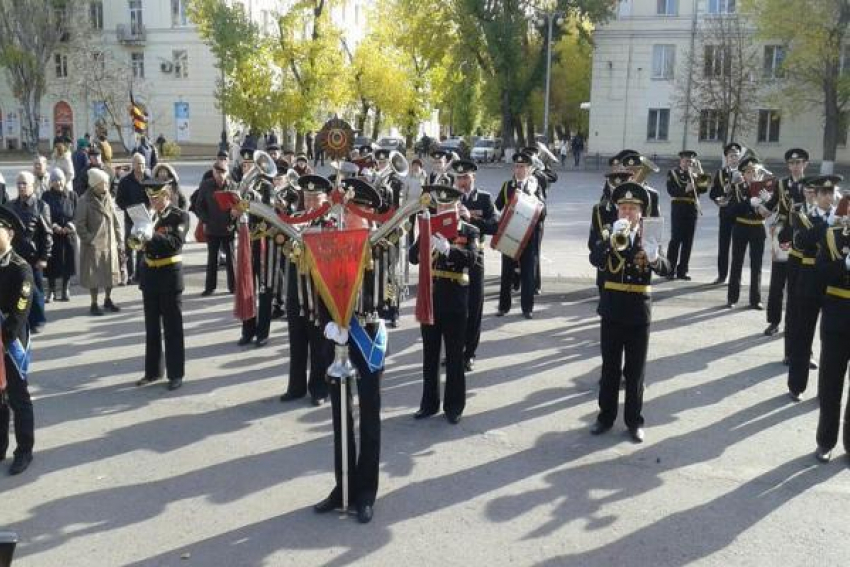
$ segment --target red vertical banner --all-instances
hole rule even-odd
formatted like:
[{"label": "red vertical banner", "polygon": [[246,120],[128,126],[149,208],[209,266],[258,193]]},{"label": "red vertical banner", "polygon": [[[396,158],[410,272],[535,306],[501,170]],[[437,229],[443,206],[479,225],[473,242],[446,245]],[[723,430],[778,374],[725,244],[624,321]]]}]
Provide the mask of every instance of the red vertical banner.
[{"label": "red vertical banner", "polygon": [[370,248],[368,229],[353,229],[351,230],[330,230],[303,234],[303,240],[311,275],[320,295],[336,324],[343,328],[348,328],[355,304],[355,300],[362,284],[363,275]]},{"label": "red vertical banner", "polygon": [[249,320],[256,316],[256,308],[250,232],[247,223],[240,222],[238,230],[237,264],[236,269],[234,316],[241,321]]},{"label": "red vertical banner", "polygon": [[415,315],[418,322],[424,325],[434,325],[431,264],[431,221],[427,213],[418,217],[419,231],[419,271]]}]

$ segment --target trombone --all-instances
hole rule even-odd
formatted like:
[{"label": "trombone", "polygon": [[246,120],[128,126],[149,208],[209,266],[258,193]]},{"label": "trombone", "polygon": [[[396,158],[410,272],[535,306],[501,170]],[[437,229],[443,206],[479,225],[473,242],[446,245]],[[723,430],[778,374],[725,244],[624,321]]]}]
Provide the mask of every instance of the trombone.
[{"label": "trombone", "polygon": [[703,215],[699,196],[700,191],[704,192],[708,189],[712,182],[712,176],[704,172],[700,160],[691,157],[688,168],[688,172],[690,179],[690,183],[693,188],[696,208],[699,215]]}]

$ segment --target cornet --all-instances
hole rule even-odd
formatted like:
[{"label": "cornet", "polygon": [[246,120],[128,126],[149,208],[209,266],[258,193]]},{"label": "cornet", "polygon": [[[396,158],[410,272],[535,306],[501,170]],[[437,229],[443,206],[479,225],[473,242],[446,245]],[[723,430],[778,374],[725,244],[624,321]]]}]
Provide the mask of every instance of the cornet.
[{"label": "cornet", "polygon": [[152,236],[151,232],[144,227],[134,226],[132,229],[130,234],[127,238],[127,247],[135,251],[142,251]]},{"label": "cornet", "polygon": [[616,251],[621,252],[630,246],[631,239],[631,226],[626,226],[618,231],[612,233],[610,240],[611,245]]}]

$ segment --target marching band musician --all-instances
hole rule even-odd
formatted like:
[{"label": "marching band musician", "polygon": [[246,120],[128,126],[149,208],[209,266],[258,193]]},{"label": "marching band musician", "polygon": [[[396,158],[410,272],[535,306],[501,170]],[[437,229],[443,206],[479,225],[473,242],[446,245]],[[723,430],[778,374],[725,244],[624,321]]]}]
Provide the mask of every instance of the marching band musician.
[{"label": "marching band musician", "polygon": [[[827,229],[817,257],[817,268],[824,286],[820,332],[821,345],[820,366],[818,381],[818,395],[820,411],[816,438],[817,442],[816,458],[823,462],[829,461],[833,447],[837,444],[841,414],[841,400],[850,357],[850,217],[844,216],[841,224]],[[850,466],[850,419],[845,418],[850,414],[850,397],[846,404],[843,432],[843,443]]]},{"label": "marching band musician", "polygon": [[[274,205],[277,210],[289,214],[294,213],[297,209],[300,196],[297,190],[289,185],[288,174],[290,168],[288,162],[280,158],[274,161],[277,169],[273,181],[275,194]],[[283,246],[279,243],[277,247],[278,253],[282,256],[277,260],[278,268],[275,276],[271,320],[279,319],[285,316],[284,310],[286,281],[284,271],[288,261],[283,250]],[[286,237],[275,237],[279,239]]]},{"label": "marching band musician", "polygon": [[755,182],[760,163],[756,157],[748,157],[738,165],[744,180],[740,183],[734,183],[727,212],[735,218],[732,233],[732,258],[727,295],[727,308],[733,309],[739,300],[742,271],[745,255],[749,246],[750,262],[750,281],[749,304],[752,309],[762,310],[761,293],[761,270],[766,234],[764,228],[765,219],[770,213],[762,204],[770,200],[770,194],[763,189],[759,196],[750,196],[750,183]]},{"label": "marching band musician", "polygon": [[813,189],[815,193],[815,202],[808,214],[801,210],[795,212],[793,240],[795,251],[799,251],[799,265],[792,292],[794,296],[793,302],[794,314],[792,318],[794,329],[790,353],[788,380],[789,397],[795,401],[799,401],[808,384],[812,346],[823,294],[823,286],[815,266],[819,247],[829,226],[835,224],[835,209],[833,205],[836,187],[842,178],[838,176],[817,176],[803,180],[804,186],[808,189]]},{"label": "marching band musician", "polygon": [[[347,416],[341,416],[340,381],[332,381],[330,387],[334,435],[335,486],[328,497],[314,506],[315,513],[324,513],[332,511],[342,506],[342,483],[347,481],[350,494],[356,507],[358,522],[365,523],[371,522],[379,481],[380,449],[380,411],[381,405],[380,384],[383,373],[387,344],[387,333],[383,321],[376,316],[378,291],[374,287],[376,280],[370,269],[364,275],[360,301],[351,322],[349,330],[341,329],[332,321],[324,324],[324,336],[340,345],[347,344],[350,360],[357,371],[357,384],[360,426],[360,450],[357,456],[350,397],[347,401]],[[346,179],[342,181],[343,189],[354,191],[351,201],[368,212],[374,212],[381,208],[381,199],[377,190],[361,179]],[[342,419],[347,419],[348,479],[343,479],[341,439]],[[369,222],[347,208],[344,220],[345,228],[369,228]],[[346,395],[350,396],[350,390],[346,388]]]},{"label": "marching band musician", "polygon": [[642,214],[650,208],[650,197],[642,185],[627,181],[612,190],[612,199],[617,205],[618,220],[613,224],[611,237],[598,242],[590,254],[591,262],[602,271],[604,281],[598,311],[601,321],[602,378],[600,382],[599,400],[600,412],[590,432],[595,435],[604,433],[612,427],[617,415],[618,395],[621,379],[625,378],[625,402],[624,419],[633,440],[638,443],[644,440],[644,420],[642,413],[645,368],[651,320],[651,285],[652,271],[663,277],[669,272],[669,262],[659,253],[659,243],[654,240],[643,241],[639,228]]},{"label": "marching band musician", "polygon": [[[146,337],[145,360],[145,375],[135,385],[142,386],[160,379],[166,369],[168,380],[168,390],[176,390],[182,386],[185,366],[184,335],[182,312],[182,293],[184,289],[182,252],[190,222],[189,213],[172,206],[172,191],[169,183],[157,180],[145,180],[144,185],[154,213],[152,231],[142,236],[144,259],[141,267],[140,286],[143,298]],[[163,334],[165,345],[165,364],[163,364]]]},{"label": "marching band musician", "polygon": [[[775,214],[772,228],[781,251],[787,251],[791,249],[793,232],[791,224],[791,215],[793,210],[806,201],[802,181],[810,154],[804,149],[794,148],[785,152],[785,159],[790,175],[779,182],[772,198],[765,206]],[[763,333],[767,336],[775,335],[782,320],[783,300],[787,288],[789,295],[799,267],[799,259],[795,254],[779,255],[775,251],[772,261],[767,311],[768,326]],[[785,343],[784,360],[788,361],[790,350],[790,341],[792,334],[792,326],[788,309],[791,303],[790,296],[786,308]]]},{"label": "marching band musician", "polygon": [[450,186],[454,185],[454,176],[449,170],[450,165],[449,161],[452,157],[451,153],[440,149],[436,149],[430,153],[431,161],[431,172],[428,176],[427,181],[428,185],[436,185],[440,184]]},{"label": "marching band musician", "polygon": [[475,362],[476,352],[480,339],[484,300],[484,244],[485,236],[495,234],[498,228],[499,220],[492,201],[492,196],[487,192],[477,188],[475,182],[475,173],[479,167],[471,160],[459,160],[452,163],[456,186],[462,193],[459,209],[461,218],[479,230],[478,254],[470,270],[469,305],[464,353],[464,365],[466,371],[473,371]]},{"label": "marching band musician", "polygon": [[[613,171],[605,174],[606,179],[600,199],[592,208],[591,219],[588,241],[588,250],[592,252],[600,240],[607,240],[610,236],[611,228],[618,218],[616,206],[611,199],[613,189],[629,180],[632,174],[628,171]],[[596,284],[601,295],[604,280],[601,268],[597,269]],[[608,163],[612,165],[616,158],[611,158]]]},{"label": "marching band musician", "polygon": [[[309,312],[309,304],[308,293],[312,298],[312,290],[307,284],[308,276],[299,272],[298,263],[294,258],[290,258],[287,270],[286,303],[287,324],[290,347],[289,381],[286,392],[279,398],[282,403],[302,398],[310,392],[312,406],[321,406],[328,398],[328,388],[325,379],[326,371],[332,359],[332,345],[322,334],[318,309],[313,313]],[[298,183],[300,189],[303,213],[310,213],[320,208],[327,199],[327,194],[333,188],[330,179],[317,175],[308,175],[299,178]],[[320,227],[327,224],[327,220],[319,218],[311,222],[311,226]],[[309,381],[307,375],[309,362]]]},{"label": "marching band musician", "polygon": [[[533,175],[538,184],[541,200],[545,202],[548,196],[548,189],[550,184],[557,182],[558,176],[539,156],[540,152],[539,147],[533,146],[522,148],[521,152],[537,157],[543,165],[543,170],[535,167],[533,171]],[[539,294],[542,288],[540,263],[542,246],[542,242],[545,230],[545,218],[539,222],[539,229],[536,235],[538,240],[537,245],[538,252],[535,265],[535,294]]]},{"label": "marching band musician", "polygon": [[697,154],[694,150],[684,150],[679,153],[679,164],[677,168],[669,170],[667,178],[667,191],[671,198],[671,237],[668,247],[668,259],[671,265],[671,270],[668,279],[675,277],[688,281],[692,279],[688,274],[689,264],[699,212],[698,202],[700,195],[708,190],[708,186],[699,186],[697,176],[692,170]]},{"label": "marching band musician", "polygon": [[727,278],[729,266],[729,253],[732,240],[732,232],[735,221],[729,204],[733,189],[733,185],[742,181],[741,175],[737,168],[741,156],[742,146],[736,142],[731,142],[724,147],[724,156],[725,166],[715,173],[709,195],[718,207],[719,219],[718,246],[718,276],[714,282],[715,285],[725,283]]},{"label": "marching band musician", "polygon": [[[396,245],[403,236],[403,228],[397,228],[387,239],[394,245],[388,248],[376,251],[377,258],[382,279],[388,279],[392,286],[392,290],[388,285],[379,312],[392,328],[396,328],[398,324],[399,312],[399,285],[398,278],[399,250]],[[390,150],[378,148],[372,153],[376,163],[376,172],[381,172],[390,167],[380,187],[375,187],[381,196],[382,202],[381,213],[400,206],[404,185],[398,174],[391,168],[390,159]]]},{"label": "marching band musician", "polygon": [[29,263],[14,251],[12,241],[24,233],[24,224],[14,211],[6,205],[0,205],[0,329],[2,336],[0,355],[4,357],[6,384],[0,384],[0,461],[5,459],[9,443],[9,432],[10,410],[14,417],[16,444],[13,461],[9,471],[11,475],[21,474],[33,461],[34,432],[34,421],[33,406],[28,388],[27,373],[29,362],[29,338],[28,315],[31,307],[34,287],[33,271]]},{"label": "marching band musician", "polygon": [[[645,167],[645,158],[639,153],[633,150],[623,150],[620,154],[621,163],[623,168],[632,172],[632,181],[637,183],[637,176]],[[653,188],[645,181],[638,182],[645,188],[649,199],[649,206],[647,210],[647,216],[652,217],[661,217],[660,198],[658,191]]]},{"label": "marching band musician", "polygon": [[[533,319],[535,283],[535,272],[536,258],[539,252],[537,232],[541,221],[545,215],[545,208],[527,243],[518,260],[514,260],[508,256],[503,254],[502,259],[499,304],[496,316],[503,316],[511,310],[511,289],[516,265],[519,264],[521,285],[521,308],[525,319]],[[537,183],[530,175],[531,156],[521,152],[513,155],[513,178],[503,183],[495,202],[495,208],[503,214],[513,198],[514,193],[518,190],[540,199]]]},{"label": "marching band musician", "polygon": [[[463,359],[469,309],[469,273],[478,258],[479,229],[460,219],[456,236],[450,240],[439,233],[432,234],[431,243],[422,243],[419,237],[409,249],[409,261],[415,265],[419,263],[419,246],[430,246],[432,251],[432,262],[434,321],[433,325],[421,325],[423,344],[423,392],[419,410],[413,415],[417,419],[428,418],[440,410],[440,381],[439,377],[441,342],[446,344],[446,380],[443,407],[447,420],[453,424],[458,424],[465,408],[466,395],[465,370]],[[457,188],[441,185],[423,187],[433,196],[438,213],[459,209],[459,202],[462,192]]]}]

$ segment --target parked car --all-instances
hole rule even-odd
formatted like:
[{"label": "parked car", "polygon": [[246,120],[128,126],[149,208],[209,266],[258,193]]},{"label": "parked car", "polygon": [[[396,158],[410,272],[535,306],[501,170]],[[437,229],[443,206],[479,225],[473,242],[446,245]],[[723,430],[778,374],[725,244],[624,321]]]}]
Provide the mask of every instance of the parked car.
[{"label": "parked car", "polygon": [[476,162],[492,162],[501,161],[503,157],[502,139],[498,138],[479,138],[474,144],[469,157]]},{"label": "parked car", "polygon": [[469,148],[463,138],[450,138],[440,142],[438,148],[448,152],[455,152],[460,158],[469,159]]},{"label": "parked car", "polygon": [[377,141],[377,146],[381,149],[392,151],[394,150],[399,152],[402,154],[406,154],[405,140],[401,138],[397,137],[383,137]]},{"label": "parked car", "polygon": [[367,145],[371,146],[373,142],[371,138],[367,136],[355,136],[353,143],[353,148],[358,149],[362,146]]}]

